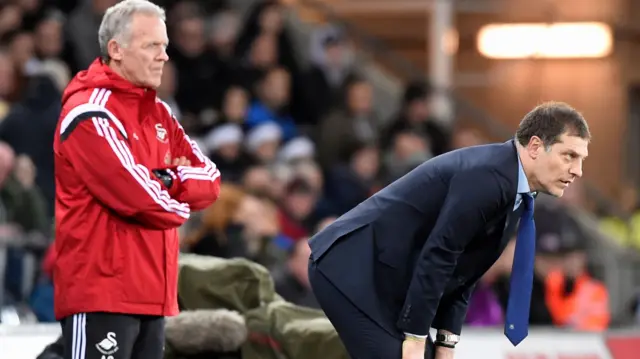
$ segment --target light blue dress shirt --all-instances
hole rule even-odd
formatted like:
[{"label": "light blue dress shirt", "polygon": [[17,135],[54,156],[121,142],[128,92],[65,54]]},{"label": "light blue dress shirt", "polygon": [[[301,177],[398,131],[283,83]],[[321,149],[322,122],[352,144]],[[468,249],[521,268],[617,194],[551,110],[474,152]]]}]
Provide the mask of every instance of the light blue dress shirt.
[{"label": "light blue dress shirt", "polygon": [[514,211],[518,209],[522,201],[522,195],[531,193],[530,187],[519,156],[518,157],[518,164],[519,172],[516,197],[513,210]]}]

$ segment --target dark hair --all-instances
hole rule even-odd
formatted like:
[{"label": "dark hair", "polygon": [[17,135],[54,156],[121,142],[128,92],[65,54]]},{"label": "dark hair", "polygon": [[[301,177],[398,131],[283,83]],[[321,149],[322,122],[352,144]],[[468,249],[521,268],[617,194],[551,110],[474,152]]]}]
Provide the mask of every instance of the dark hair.
[{"label": "dark hair", "polygon": [[560,141],[561,135],[566,134],[579,137],[583,139],[590,140],[591,137],[587,122],[579,112],[566,103],[560,102],[546,102],[536,107],[526,115],[525,115],[516,132],[516,139],[522,146],[526,146],[534,135],[538,137],[543,141],[545,147],[549,147]]},{"label": "dark hair", "polygon": [[403,96],[403,104],[407,105],[414,101],[428,98],[432,94],[433,90],[430,84],[424,81],[416,80],[408,83],[405,89]]},{"label": "dark hair", "polygon": [[314,193],[314,189],[312,185],[305,179],[301,177],[295,177],[286,185],[285,189],[285,193],[290,195],[291,194],[310,194]]},{"label": "dark hair", "polygon": [[[262,13],[272,7],[280,7],[279,1],[271,0],[259,1],[248,11],[248,15],[238,35],[234,51],[235,55],[241,58],[245,56],[250,49],[252,42],[261,34],[260,24],[259,24]],[[286,34],[283,32],[278,36],[281,38]]]},{"label": "dark hair", "polygon": [[369,83],[368,79],[363,76],[359,74],[353,73],[354,74],[349,74],[345,79],[342,86],[342,91],[347,92],[353,87],[357,85],[363,84],[367,84]]}]

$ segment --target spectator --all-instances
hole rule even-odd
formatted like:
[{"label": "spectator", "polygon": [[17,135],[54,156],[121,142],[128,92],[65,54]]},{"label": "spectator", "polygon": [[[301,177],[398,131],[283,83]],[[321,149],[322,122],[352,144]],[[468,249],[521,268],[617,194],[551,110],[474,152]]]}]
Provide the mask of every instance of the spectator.
[{"label": "spectator", "polygon": [[242,129],[239,125],[232,123],[228,123],[219,126],[212,130],[207,136],[204,141],[206,150],[210,158],[217,166],[220,171],[225,174],[225,180],[231,182],[235,182],[239,181],[245,169],[247,163],[242,151],[243,135]]},{"label": "spectator", "polygon": [[17,31],[11,35],[10,48],[14,63],[18,69],[20,69],[24,75],[29,74],[32,68],[35,54],[35,40],[33,35],[31,32],[23,31]]},{"label": "spectator", "polygon": [[278,64],[284,66],[290,73],[297,74],[299,71],[299,66],[295,56],[295,49],[287,31],[284,25],[284,8],[277,1],[269,0],[260,2],[252,9],[238,38],[235,52],[237,58],[244,58],[256,38],[262,35],[266,35],[274,38],[277,51]]},{"label": "spectator", "polygon": [[426,138],[410,131],[403,131],[397,133],[392,140],[392,147],[385,155],[384,165],[385,169],[385,181],[389,183],[399,178],[413,169],[425,161],[431,158],[432,154],[429,149],[429,143],[426,142]]},{"label": "spectator", "polygon": [[538,260],[541,267],[540,274],[544,284],[544,300],[551,319],[556,326],[565,327],[577,330],[600,331],[606,329],[610,320],[608,296],[608,291],[601,282],[593,277],[587,268],[586,239],[575,222],[567,214],[563,206],[555,206],[547,204],[536,211],[536,221],[539,225],[537,240],[540,252]]},{"label": "spectator", "polygon": [[287,185],[281,202],[279,214],[279,222],[282,230],[282,234],[296,241],[309,236],[316,223],[313,213],[318,201],[319,193],[308,180],[302,177],[294,177]]},{"label": "spectator", "polygon": [[299,162],[295,162],[288,167],[292,169],[292,175],[290,179],[297,177],[304,179],[312,189],[318,193],[322,193],[324,186],[324,178],[322,170],[315,162],[308,160],[300,160]]},{"label": "spectator", "polygon": [[[23,155],[16,157],[12,149],[5,143],[0,143],[0,245],[0,250],[8,244],[9,248],[6,252],[6,270],[4,264],[0,267],[6,271],[0,280],[12,299],[19,302],[27,298],[36,274],[36,268],[27,267],[26,256],[35,255],[36,260],[42,258],[44,249],[48,243],[45,236],[48,232],[50,220],[46,213],[46,209],[44,199],[35,185],[36,172],[35,167],[29,158]],[[0,298],[1,304],[4,298]]]},{"label": "spectator", "polygon": [[302,162],[312,162],[315,156],[315,145],[308,137],[296,137],[283,145],[278,154],[278,159],[283,162],[291,165]]},{"label": "spectator", "polygon": [[434,157],[448,151],[450,146],[450,138],[449,134],[431,113],[429,103],[431,94],[431,90],[428,85],[420,82],[409,83],[405,90],[400,114],[391,122],[391,125],[385,133],[387,137],[384,145],[388,146],[392,139],[397,133],[405,131],[411,131],[423,137],[429,145],[429,150]]},{"label": "spectator", "polygon": [[554,323],[558,326],[584,331],[595,331],[600,332],[607,329],[610,321],[608,294],[606,287],[599,281],[590,276],[586,271],[586,255],[583,250],[576,249],[566,256],[563,270],[555,270],[548,274],[546,285],[546,302],[550,310]]},{"label": "spectator", "polygon": [[195,134],[201,135],[209,129],[206,125],[212,121],[208,119],[201,119],[202,113],[220,102],[224,87],[218,80],[222,71],[215,53],[208,48],[205,30],[205,20],[199,15],[189,15],[177,21],[175,28],[172,32],[173,40],[169,49],[169,55],[177,69],[177,85],[176,100],[180,103],[182,111],[198,123],[204,121],[204,126],[194,126],[191,132]]},{"label": "spectator", "polygon": [[69,55],[66,60],[70,65],[71,71],[74,73],[86,68],[100,55],[100,50],[99,45],[95,38],[99,28],[102,17],[107,9],[118,2],[118,0],[88,0],[84,1],[80,1],[78,6],[71,14],[66,24],[65,34],[70,48]]},{"label": "spectator", "polygon": [[614,216],[605,216],[600,219],[600,229],[611,238],[616,241],[621,245],[628,246],[640,249],[640,207],[638,201],[638,192],[636,188],[633,184],[625,184],[618,194],[618,203],[620,203],[624,213],[630,213],[629,219],[624,219]]},{"label": "spectator", "polygon": [[290,83],[291,79],[289,73],[283,68],[275,68],[266,72],[264,76],[258,84],[257,91],[257,100],[253,102],[248,112],[245,124],[249,129],[266,122],[273,122],[280,126],[284,141],[288,141],[297,134],[295,123],[288,113],[288,108],[290,96]]},{"label": "spectator", "polygon": [[4,37],[8,33],[22,27],[23,19],[23,13],[22,9],[18,6],[14,4],[4,4],[0,10],[0,36]]},{"label": "spectator", "polygon": [[306,238],[296,242],[289,251],[287,261],[275,268],[273,272],[276,292],[286,300],[297,305],[319,309],[320,308],[310,287],[308,276],[308,264],[311,251]]},{"label": "spectator", "polygon": [[308,159],[304,160],[302,159],[291,164],[292,174],[289,180],[300,178],[304,179],[317,196],[312,212],[308,217],[307,223],[310,229],[316,226],[318,221],[323,218],[331,217],[337,215],[339,212],[335,206],[327,197],[326,184],[322,168],[315,162]]},{"label": "spectator", "polygon": [[247,167],[241,180],[242,186],[249,192],[259,197],[266,198],[274,202],[279,200],[283,191],[282,181],[274,173],[274,172],[264,165],[254,165]]},{"label": "spectator", "polygon": [[346,95],[344,106],[336,111],[323,121],[318,132],[318,141],[319,159],[322,166],[329,169],[334,165],[344,161],[350,149],[358,143],[378,144],[379,120],[373,112],[373,95],[370,83],[360,78],[352,78],[345,86]]},{"label": "spectator", "polygon": [[281,142],[282,137],[282,130],[277,124],[270,122],[265,122],[248,131],[245,141],[247,152],[251,159],[252,159],[258,163],[267,165],[272,164],[276,160],[277,152]]},{"label": "spectator", "polygon": [[239,32],[241,24],[240,20],[236,13],[227,11],[218,14],[211,19],[210,22],[209,43],[219,59],[228,66],[231,66],[231,62],[235,61],[234,49]]},{"label": "spectator", "polygon": [[375,190],[377,183],[380,166],[379,161],[379,152],[377,147],[370,145],[360,145],[355,148],[351,154],[349,162],[337,166],[330,170],[329,178],[327,182],[326,192],[327,197],[339,214],[343,214],[355,206],[369,197]]},{"label": "spectator", "polygon": [[50,75],[55,82],[59,92],[62,92],[71,78],[70,70],[67,64],[63,60],[65,48],[65,44],[63,31],[64,27],[64,17],[58,10],[52,10],[45,13],[41,21],[37,23],[34,34],[35,46],[35,56],[32,61],[33,73],[37,74],[46,73]]},{"label": "spectator", "polygon": [[43,0],[19,0],[15,2],[21,8],[22,12],[22,26],[25,30],[32,31],[37,25],[44,16],[47,10],[43,3]]},{"label": "spectator", "polygon": [[241,87],[237,86],[231,86],[226,91],[223,100],[221,113],[215,124],[234,123],[241,126],[244,126],[248,108],[249,95],[247,91]]},{"label": "spectator", "polygon": [[53,59],[62,62],[62,56],[64,48],[64,17],[59,11],[49,11],[46,15],[36,26],[35,33],[35,48],[36,56],[41,60]]},{"label": "spectator", "polygon": [[22,155],[15,157],[10,147],[5,143],[0,143],[1,156],[0,181],[0,198],[2,209],[2,213],[5,223],[17,229],[19,234],[27,235],[33,232],[42,235],[49,233],[50,221],[46,211],[44,200],[39,190],[35,185],[36,169],[29,157]]},{"label": "spectator", "polygon": [[33,36],[29,32],[17,30],[8,35],[7,38],[9,49],[8,53],[13,64],[13,90],[9,96],[9,101],[14,102],[19,101],[23,95],[27,80],[27,75],[31,72],[33,72],[33,64],[32,60],[34,56],[34,45]]},{"label": "spectator", "polygon": [[14,105],[0,125],[0,140],[7,142],[17,153],[27,155],[33,160],[37,171],[36,182],[37,186],[44,196],[46,203],[47,216],[52,216],[55,193],[54,182],[53,156],[52,149],[56,126],[61,106],[61,94],[50,76],[43,74],[28,77],[24,97]]},{"label": "spectator", "polygon": [[245,257],[261,264],[270,269],[283,261],[286,248],[278,245],[278,239],[281,235],[281,229],[278,222],[277,209],[273,203],[268,200],[249,195],[245,196],[233,218],[234,225],[229,229],[232,234],[234,233],[242,239],[246,245],[247,253]]},{"label": "spectator", "polygon": [[317,126],[322,118],[326,117],[331,109],[341,104],[344,94],[345,82],[354,75],[352,64],[352,57],[344,35],[334,28],[323,28],[315,33],[311,43],[311,66],[302,76],[299,87],[301,91],[295,91],[301,95],[294,97],[294,112],[297,123],[302,125]]},{"label": "spectator", "polygon": [[277,66],[278,62],[277,45],[276,38],[272,35],[266,33],[255,38],[251,45],[250,49],[247,55],[239,59],[240,65],[237,67],[232,67],[233,73],[232,82],[241,86],[251,92],[252,97],[256,97],[258,92],[256,88],[258,83],[264,76],[267,71],[272,68]]}]

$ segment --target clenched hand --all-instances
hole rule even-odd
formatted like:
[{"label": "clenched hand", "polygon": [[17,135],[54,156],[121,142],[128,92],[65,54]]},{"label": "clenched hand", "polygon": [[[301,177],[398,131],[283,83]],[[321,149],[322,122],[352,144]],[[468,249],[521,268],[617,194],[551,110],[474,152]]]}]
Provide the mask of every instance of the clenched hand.
[{"label": "clenched hand", "polygon": [[183,156],[182,157],[176,158],[173,161],[173,166],[190,166],[191,164],[190,160]]}]

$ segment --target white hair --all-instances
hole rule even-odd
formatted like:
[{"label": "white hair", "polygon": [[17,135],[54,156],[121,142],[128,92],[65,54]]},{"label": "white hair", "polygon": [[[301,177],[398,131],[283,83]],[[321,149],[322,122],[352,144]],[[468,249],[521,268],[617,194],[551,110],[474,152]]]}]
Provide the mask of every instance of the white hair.
[{"label": "white hair", "polygon": [[126,46],[128,33],[130,29],[130,25],[134,14],[141,13],[158,16],[162,21],[166,21],[166,17],[164,9],[157,5],[147,0],[124,0],[107,9],[103,17],[98,33],[101,56],[105,62],[109,60],[108,48],[108,44],[110,40],[114,39],[124,46]]}]

